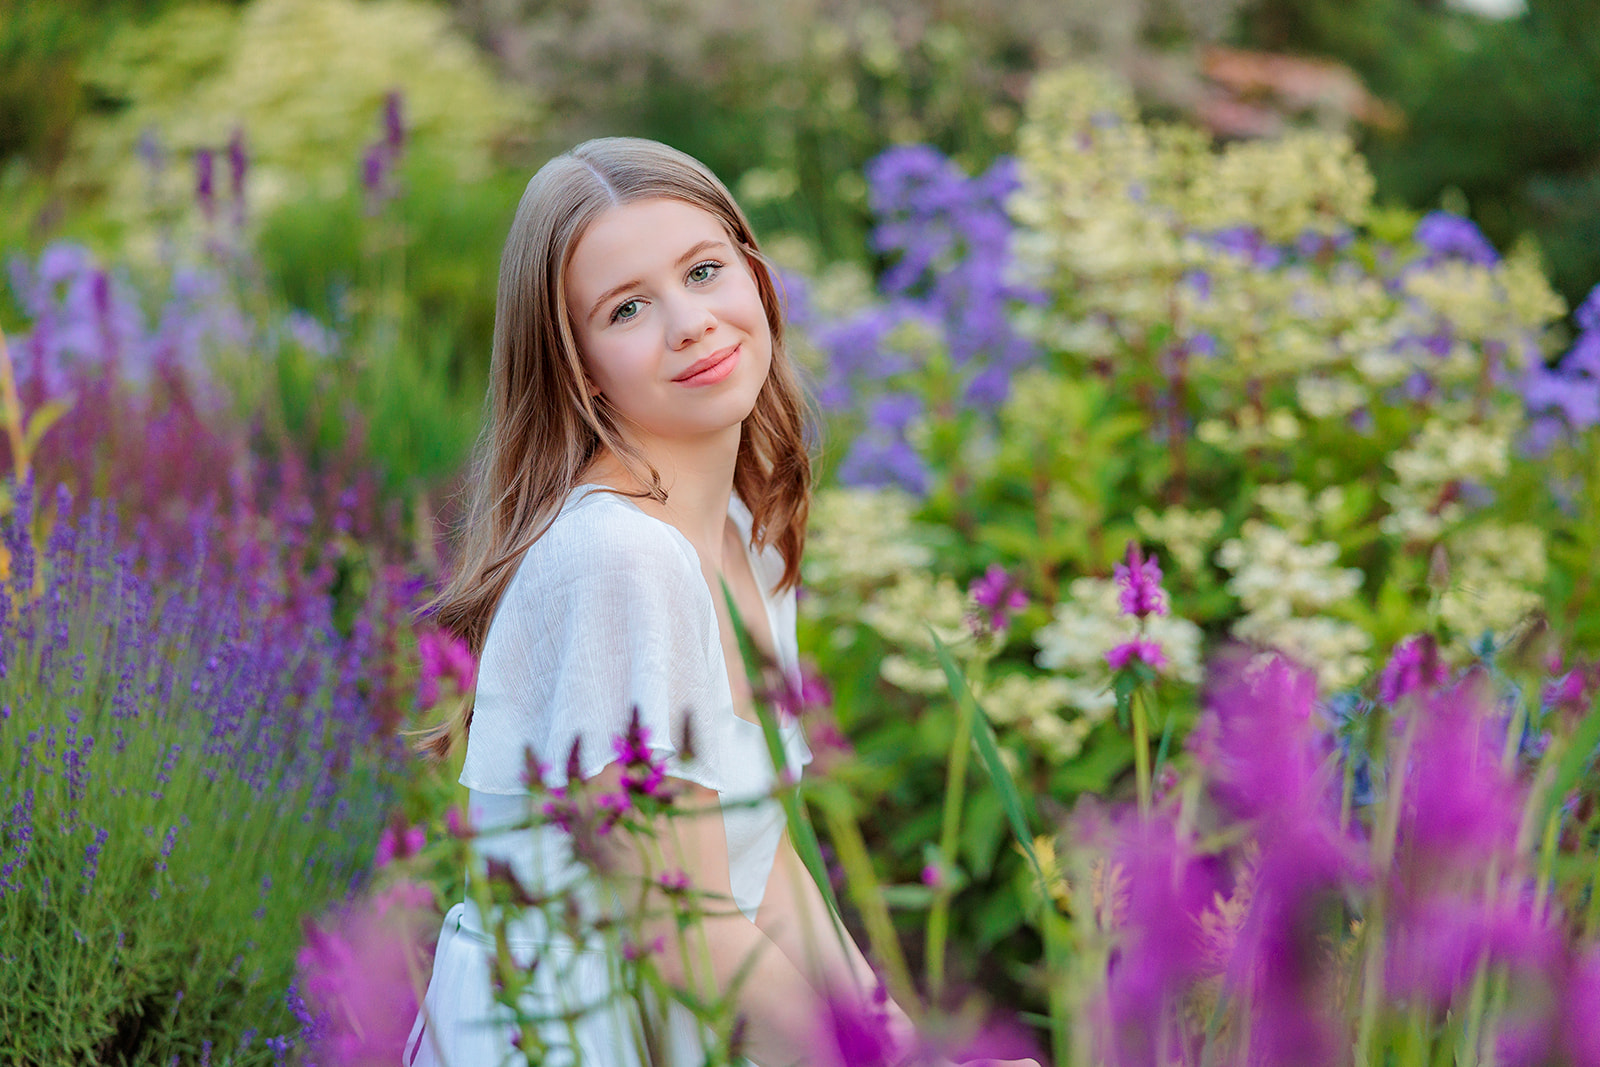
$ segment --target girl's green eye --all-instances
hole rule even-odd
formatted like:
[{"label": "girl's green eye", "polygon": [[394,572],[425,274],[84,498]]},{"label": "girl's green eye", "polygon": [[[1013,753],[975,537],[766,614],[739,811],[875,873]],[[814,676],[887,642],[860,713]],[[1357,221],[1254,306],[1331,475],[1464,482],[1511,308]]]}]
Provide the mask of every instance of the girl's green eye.
[{"label": "girl's green eye", "polygon": [[636,315],[639,302],[637,299],[627,301],[617,307],[610,318],[612,322],[630,319]]},{"label": "girl's green eye", "polygon": [[721,264],[709,261],[697,265],[690,270],[689,279],[694,282],[701,283],[708,281],[715,275]]}]

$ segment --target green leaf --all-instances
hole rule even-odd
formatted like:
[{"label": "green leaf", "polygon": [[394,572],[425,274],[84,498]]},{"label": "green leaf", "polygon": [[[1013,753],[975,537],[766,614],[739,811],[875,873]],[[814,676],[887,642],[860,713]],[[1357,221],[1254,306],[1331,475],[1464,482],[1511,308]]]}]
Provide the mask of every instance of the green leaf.
[{"label": "green leaf", "polygon": [[1029,824],[1029,811],[1001,757],[989,717],[971,693],[965,679],[946,646],[930,628],[929,632],[951,693],[958,702],[970,704],[972,712],[972,737],[996,791],[1015,838],[1029,860],[1042,885],[1044,874],[1034,851]]},{"label": "green leaf", "polygon": [[974,878],[988,878],[1006,829],[1004,813],[995,790],[985,790],[974,795],[965,810],[961,833],[961,853]]},{"label": "green leaf", "polygon": [[1600,742],[1600,697],[1594,704],[1575,729],[1560,760],[1555,777],[1544,799],[1541,826],[1554,807],[1559,805],[1575,786],[1582,775]]},{"label": "green leaf", "polygon": [[1124,668],[1116,673],[1113,682],[1113,691],[1116,701],[1118,725],[1124,730],[1131,729],[1131,698],[1138,689],[1141,682],[1134,672]]}]

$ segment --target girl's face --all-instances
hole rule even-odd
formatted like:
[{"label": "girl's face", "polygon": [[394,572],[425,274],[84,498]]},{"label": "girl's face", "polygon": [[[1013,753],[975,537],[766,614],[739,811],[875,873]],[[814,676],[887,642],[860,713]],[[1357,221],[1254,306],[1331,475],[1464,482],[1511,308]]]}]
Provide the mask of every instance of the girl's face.
[{"label": "girl's face", "polygon": [[749,415],[769,372],[773,341],[756,280],[745,257],[717,217],[687,202],[662,198],[611,207],[595,219],[577,243],[566,270],[564,294],[591,392],[602,395],[619,416],[619,429],[647,451],[652,440],[701,440],[739,425]]}]

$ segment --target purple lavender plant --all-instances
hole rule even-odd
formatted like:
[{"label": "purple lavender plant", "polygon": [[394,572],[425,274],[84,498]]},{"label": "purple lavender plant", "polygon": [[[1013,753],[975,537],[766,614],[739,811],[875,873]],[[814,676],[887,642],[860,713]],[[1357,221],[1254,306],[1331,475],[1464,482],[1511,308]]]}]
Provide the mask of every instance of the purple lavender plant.
[{"label": "purple lavender plant", "polygon": [[[210,554],[215,528],[198,515],[190,552],[158,561],[134,547],[111,507],[92,501],[77,509],[62,493],[53,498],[54,527],[37,551],[27,532],[36,512],[30,485],[13,486],[14,510],[0,525],[12,564],[0,588],[0,755],[0,924],[15,935],[0,977],[0,1026],[23,1059],[110,1056],[132,1062],[160,1062],[200,1040],[269,1021],[288,1026],[281,1001],[301,916],[343,895],[367,878],[399,746],[375,712],[380,651],[368,619],[341,633],[328,598],[302,595],[280,556],[263,554],[249,571],[217,566]],[[29,1005],[61,1024],[43,1031],[17,1012]],[[63,967],[85,976],[80,988],[57,981]],[[174,1010],[153,1016],[147,1007],[170,999]],[[177,989],[150,975],[183,975]]]}]

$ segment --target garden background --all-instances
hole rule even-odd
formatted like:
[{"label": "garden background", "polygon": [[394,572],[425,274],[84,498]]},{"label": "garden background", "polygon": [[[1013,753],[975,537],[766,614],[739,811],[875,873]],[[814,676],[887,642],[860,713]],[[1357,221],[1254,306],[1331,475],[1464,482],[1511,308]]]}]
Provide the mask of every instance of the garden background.
[{"label": "garden background", "polygon": [[[454,0],[0,0],[0,255],[6,266],[0,387],[0,1061],[31,1064],[393,1062],[439,915],[463,890],[455,771],[409,754],[405,732],[442,720],[472,685],[472,659],[415,612],[442,575],[484,394],[499,247],[526,177],[554,152],[598,133],[654,136],[702,158],[734,189],[775,263],[820,415],[819,474],[801,600],[801,646],[832,694],[805,712],[817,758],[807,793],[849,922],[948,1037],[991,1009],[1058,1063],[1600,1063],[1597,857],[1600,487],[1600,2],[1537,0],[1500,10],[1408,0],[806,2]],[[1240,643],[1295,666],[1239,668]]]}]

